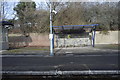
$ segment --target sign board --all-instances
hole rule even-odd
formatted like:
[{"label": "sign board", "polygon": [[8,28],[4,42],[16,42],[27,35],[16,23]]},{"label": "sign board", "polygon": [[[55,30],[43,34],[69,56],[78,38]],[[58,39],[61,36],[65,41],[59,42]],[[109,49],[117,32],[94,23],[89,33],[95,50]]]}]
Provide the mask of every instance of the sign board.
[{"label": "sign board", "polygon": [[53,39],[53,34],[49,34],[49,39]]}]

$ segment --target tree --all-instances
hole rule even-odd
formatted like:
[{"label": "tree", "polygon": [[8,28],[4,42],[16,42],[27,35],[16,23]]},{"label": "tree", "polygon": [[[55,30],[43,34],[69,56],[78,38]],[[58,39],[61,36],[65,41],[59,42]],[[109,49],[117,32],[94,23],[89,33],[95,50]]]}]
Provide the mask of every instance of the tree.
[{"label": "tree", "polygon": [[65,7],[58,12],[57,17],[57,18],[54,22],[55,25],[74,25],[89,24],[99,24],[99,27],[98,25],[97,30],[118,30],[118,10],[117,3],[111,2],[106,2],[102,3],[96,2],[92,3],[94,2],[85,3],[87,2],[83,2],[69,3],[69,2],[64,5],[67,7]]},{"label": "tree", "polygon": [[31,1],[32,2],[19,2],[15,8],[14,9],[17,13],[17,17],[18,17],[20,24],[21,30],[23,33],[25,35],[30,32],[31,32],[34,25],[35,25],[34,21],[35,19],[34,18],[35,14],[34,16],[34,11],[36,10],[36,6],[35,2]]},{"label": "tree", "polygon": [[35,11],[35,18],[34,16],[35,21],[33,22],[35,22],[35,26],[33,30],[34,32],[41,33],[49,32],[49,11],[42,9],[38,9],[40,10]]}]

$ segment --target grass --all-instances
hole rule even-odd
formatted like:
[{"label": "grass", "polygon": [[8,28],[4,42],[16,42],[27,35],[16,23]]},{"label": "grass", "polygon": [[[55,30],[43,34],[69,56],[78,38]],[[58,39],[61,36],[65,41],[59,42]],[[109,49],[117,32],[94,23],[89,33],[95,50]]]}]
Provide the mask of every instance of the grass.
[{"label": "grass", "polygon": [[21,52],[23,51],[16,49],[12,49],[14,50],[8,50],[4,52],[7,53],[5,52],[9,53],[7,52],[12,53],[16,53]]},{"label": "grass", "polygon": [[45,51],[49,50],[49,48],[47,47],[26,47],[22,49],[29,50],[37,50],[40,51],[38,50],[43,51],[41,50]]},{"label": "grass", "polygon": [[21,36],[23,34],[8,34],[8,36]]},{"label": "grass", "polygon": [[38,51],[49,51],[49,47],[26,47],[22,48],[14,49],[10,49],[4,52],[7,53],[17,53],[22,52],[20,53],[25,52],[29,52],[33,51],[31,52]]}]

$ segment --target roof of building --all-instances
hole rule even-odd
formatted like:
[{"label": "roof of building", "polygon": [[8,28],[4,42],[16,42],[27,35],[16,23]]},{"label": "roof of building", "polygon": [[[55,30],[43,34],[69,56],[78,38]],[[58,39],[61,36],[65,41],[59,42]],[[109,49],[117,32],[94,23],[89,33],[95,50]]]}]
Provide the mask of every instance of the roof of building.
[{"label": "roof of building", "polygon": [[0,21],[0,23],[2,26],[9,25],[13,26],[15,25],[7,21]]}]

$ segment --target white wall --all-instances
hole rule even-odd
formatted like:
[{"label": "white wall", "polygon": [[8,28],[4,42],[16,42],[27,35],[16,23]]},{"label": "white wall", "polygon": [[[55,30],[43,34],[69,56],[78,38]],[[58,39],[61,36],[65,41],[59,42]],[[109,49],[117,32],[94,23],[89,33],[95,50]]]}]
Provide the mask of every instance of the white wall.
[{"label": "white wall", "polygon": [[102,34],[100,34],[100,31],[96,31],[95,44],[118,44],[119,43],[120,45],[119,39],[120,41],[120,38],[119,31],[109,31],[108,35]]}]

